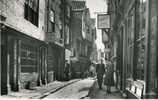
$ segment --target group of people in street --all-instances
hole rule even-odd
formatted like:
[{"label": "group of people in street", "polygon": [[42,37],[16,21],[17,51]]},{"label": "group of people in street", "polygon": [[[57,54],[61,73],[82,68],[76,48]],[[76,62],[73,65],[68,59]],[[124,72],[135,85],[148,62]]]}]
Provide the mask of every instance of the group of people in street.
[{"label": "group of people in street", "polygon": [[99,64],[96,65],[96,70],[98,83],[99,89],[102,89],[102,83],[107,86],[107,93],[111,93],[111,87],[114,86],[114,67],[113,63],[114,59],[111,59],[111,62],[109,59],[109,61],[105,58],[105,63],[103,63],[104,60],[102,59],[101,59]]},{"label": "group of people in street", "polygon": [[[113,58],[110,60],[109,61],[106,57],[104,61],[102,58],[98,64],[92,63],[91,64],[89,68],[88,75],[90,77],[94,77],[96,76],[97,78],[99,89],[102,89],[102,85],[104,82],[104,85],[108,88],[106,89],[107,93],[111,93],[111,87],[114,86],[115,82],[114,81],[114,64],[115,58]],[[71,77],[70,65],[67,60],[65,63],[64,73],[65,75],[65,80],[68,81],[69,81]]]}]

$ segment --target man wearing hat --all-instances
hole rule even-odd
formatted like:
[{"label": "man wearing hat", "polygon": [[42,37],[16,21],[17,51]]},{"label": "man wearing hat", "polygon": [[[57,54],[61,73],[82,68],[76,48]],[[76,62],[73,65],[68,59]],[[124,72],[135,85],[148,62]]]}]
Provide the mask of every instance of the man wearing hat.
[{"label": "man wearing hat", "polygon": [[97,64],[96,69],[97,77],[99,88],[100,89],[102,89],[103,76],[105,72],[105,67],[103,63],[103,59],[101,59],[100,62],[100,64]]}]

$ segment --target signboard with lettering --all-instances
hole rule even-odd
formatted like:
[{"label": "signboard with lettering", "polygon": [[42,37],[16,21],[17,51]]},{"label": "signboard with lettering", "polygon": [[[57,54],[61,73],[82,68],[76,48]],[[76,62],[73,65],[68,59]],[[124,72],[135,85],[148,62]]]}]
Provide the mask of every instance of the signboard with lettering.
[{"label": "signboard with lettering", "polygon": [[106,14],[98,14],[97,19],[97,28],[100,29],[106,29],[110,28],[110,15]]}]

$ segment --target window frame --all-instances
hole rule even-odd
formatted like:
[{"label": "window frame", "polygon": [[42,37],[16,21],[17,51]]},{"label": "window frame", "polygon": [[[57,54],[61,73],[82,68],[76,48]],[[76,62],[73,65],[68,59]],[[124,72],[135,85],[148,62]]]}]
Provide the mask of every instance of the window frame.
[{"label": "window frame", "polygon": [[[47,31],[51,32],[55,32],[55,14],[56,16],[55,11],[54,9],[49,9],[48,18],[49,22],[48,20],[49,24],[49,29],[48,27],[49,30]],[[54,17],[52,22],[51,18],[52,20],[51,16],[52,18],[51,14],[52,16],[51,11],[53,12],[53,17]],[[50,31],[50,29],[51,29],[51,30]]]},{"label": "window frame", "polygon": [[39,0],[25,0],[24,7],[24,18],[28,21],[30,22],[34,25],[38,27],[39,21]]}]

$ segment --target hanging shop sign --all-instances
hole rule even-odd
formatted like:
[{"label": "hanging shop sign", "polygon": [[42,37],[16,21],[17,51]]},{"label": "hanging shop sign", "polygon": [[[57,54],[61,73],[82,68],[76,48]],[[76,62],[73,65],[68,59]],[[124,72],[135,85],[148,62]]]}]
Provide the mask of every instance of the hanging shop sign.
[{"label": "hanging shop sign", "polygon": [[110,15],[108,14],[98,14],[97,17],[97,28],[100,29],[109,29],[110,27]]}]

